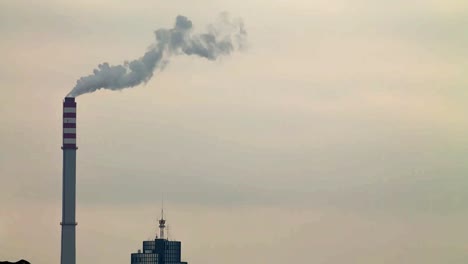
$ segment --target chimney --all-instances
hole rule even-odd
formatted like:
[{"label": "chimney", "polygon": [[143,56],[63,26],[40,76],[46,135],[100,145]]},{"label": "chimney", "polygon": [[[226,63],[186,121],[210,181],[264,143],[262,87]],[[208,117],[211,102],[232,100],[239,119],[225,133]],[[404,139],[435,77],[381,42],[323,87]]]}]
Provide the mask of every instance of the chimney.
[{"label": "chimney", "polygon": [[62,227],[61,246],[61,264],[76,264],[76,240],[75,229],[77,224],[75,215],[76,207],[76,134],[76,105],[75,98],[71,97],[66,97],[63,103],[63,143],[62,147],[63,153],[63,182],[62,205],[62,222],[60,223]]}]

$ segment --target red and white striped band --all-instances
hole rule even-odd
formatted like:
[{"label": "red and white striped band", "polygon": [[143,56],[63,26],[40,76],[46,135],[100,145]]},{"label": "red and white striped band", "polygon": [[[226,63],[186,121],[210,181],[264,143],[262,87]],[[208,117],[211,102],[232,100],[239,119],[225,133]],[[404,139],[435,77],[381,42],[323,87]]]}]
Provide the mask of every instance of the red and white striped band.
[{"label": "red and white striped band", "polygon": [[74,98],[70,97],[66,97],[63,106],[63,149],[76,149],[76,103]]}]

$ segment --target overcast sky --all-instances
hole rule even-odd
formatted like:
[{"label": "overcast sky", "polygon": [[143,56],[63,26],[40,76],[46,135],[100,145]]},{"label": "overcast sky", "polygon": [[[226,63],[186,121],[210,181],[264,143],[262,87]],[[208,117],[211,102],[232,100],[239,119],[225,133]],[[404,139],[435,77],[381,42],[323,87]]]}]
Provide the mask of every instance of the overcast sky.
[{"label": "overcast sky", "polygon": [[455,0],[309,0],[206,0],[192,1],[128,0],[34,1],[19,0],[0,2],[0,260],[26,259],[35,264],[60,263],[60,240],[62,165],[61,137],[62,101],[79,77],[90,74],[101,62],[116,64],[140,57],[154,40],[153,30],[162,27],[171,27],[179,14],[189,17],[199,32],[223,10],[243,19],[248,33],[248,49],[215,61],[185,56],[176,57],[146,84],[119,92],[100,91],[78,97],[77,220],[77,263],[129,264],[131,253],[141,248],[141,242],[154,237],[161,199],[164,193],[170,238],[183,241],[183,259],[192,264],[282,263],[359,264],[384,263],[413,264],[468,263],[468,116],[468,74],[468,2]]}]

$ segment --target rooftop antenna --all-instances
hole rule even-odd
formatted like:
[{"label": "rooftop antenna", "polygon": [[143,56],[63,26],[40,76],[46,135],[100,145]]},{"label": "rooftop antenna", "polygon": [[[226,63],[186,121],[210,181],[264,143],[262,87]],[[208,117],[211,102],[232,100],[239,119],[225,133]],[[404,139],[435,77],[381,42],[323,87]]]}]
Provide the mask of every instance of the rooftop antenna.
[{"label": "rooftop antenna", "polygon": [[162,199],[161,214],[161,219],[159,221],[160,235],[160,239],[164,239],[164,232],[166,219],[165,221],[164,216],[164,198]]},{"label": "rooftop antenna", "polygon": [[164,216],[164,194],[162,195],[161,206],[161,217],[163,220]]}]

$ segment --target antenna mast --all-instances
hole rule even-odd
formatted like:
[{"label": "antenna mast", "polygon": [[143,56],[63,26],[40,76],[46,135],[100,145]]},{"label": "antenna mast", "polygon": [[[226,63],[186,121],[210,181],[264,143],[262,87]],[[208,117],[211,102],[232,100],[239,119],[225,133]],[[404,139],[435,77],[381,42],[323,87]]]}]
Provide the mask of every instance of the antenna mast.
[{"label": "antenna mast", "polygon": [[161,215],[161,219],[159,221],[160,235],[160,239],[164,239],[164,230],[166,226],[165,225],[166,220],[164,218],[164,200],[162,200]]}]

